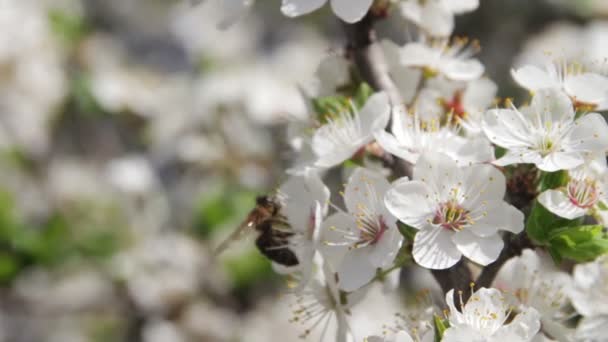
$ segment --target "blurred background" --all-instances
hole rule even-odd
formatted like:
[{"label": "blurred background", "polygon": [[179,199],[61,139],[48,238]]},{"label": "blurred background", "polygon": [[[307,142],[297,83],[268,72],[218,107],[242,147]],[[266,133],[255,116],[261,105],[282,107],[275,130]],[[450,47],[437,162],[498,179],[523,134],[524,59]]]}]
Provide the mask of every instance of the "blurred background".
[{"label": "blurred background", "polygon": [[[174,0],[0,0],[0,342],[142,341],[149,342],[198,341],[293,341],[301,331],[288,323],[289,309],[283,282],[247,240],[237,244],[218,260],[212,260],[211,247],[236,228],[253,206],[256,195],[267,193],[279,185],[292,158],[286,139],[286,122],[305,118],[308,112],[299,92],[314,82],[314,72],[321,58],[340,51],[343,44],[341,27],[327,9],[293,21],[279,14],[280,0],[257,1],[254,11],[227,32],[215,29],[224,13],[209,0],[197,6]],[[480,10],[457,19],[457,34],[479,39],[483,48],[478,56],[486,66],[488,75],[498,83],[500,97],[521,94],[509,76],[511,66],[534,61],[549,50],[568,60],[605,61],[608,56],[608,2],[604,0],[482,0]],[[378,332],[400,307],[400,297],[386,297],[372,291],[354,325]],[[380,25],[381,35],[403,43],[412,37],[412,28],[397,15]],[[427,282],[429,277],[413,271],[402,273],[404,288]],[[606,73],[604,63],[589,63]]]}]

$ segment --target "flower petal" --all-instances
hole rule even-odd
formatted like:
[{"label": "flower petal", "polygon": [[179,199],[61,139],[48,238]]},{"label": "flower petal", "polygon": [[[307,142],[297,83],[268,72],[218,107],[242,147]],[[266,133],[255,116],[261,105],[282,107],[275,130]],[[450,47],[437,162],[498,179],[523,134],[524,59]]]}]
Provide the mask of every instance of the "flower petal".
[{"label": "flower petal", "polygon": [[575,101],[587,104],[599,104],[607,100],[608,100],[608,79],[607,77],[592,73],[582,73],[584,74],[573,75],[565,78],[564,88],[567,93],[573,97]]},{"label": "flower petal", "polygon": [[469,259],[483,266],[490,264],[497,259],[504,245],[502,238],[497,234],[485,237],[478,236],[467,230],[463,230],[453,235],[452,240],[457,247],[459,251]]},{"label": "flower petal", "polygon": [[529,90],[536,91],[540,89],[555,88],[559,88],[560,86],[556,79],[553,79],[547,71],[540,68],[536,66],[528,65],[518,69],[512,69],[511,74],[513,78],[520,86]]},{"label": "flower petal", "polygon": [[547,190],[539,195],[538,200],[544,207],[554,214],[567,219],[573,219],[584,216],[587,210],[586,209],[575,206],[563,192],[556,190]]},{"label": "flower petal", "polygon": [[560,123],[558,122],[564,122],[568,124],[575,118],[575,112],[572,102],[568,96],[562,91],[558,89],[541,89],[536,93],[532,99],[531,106],[530,106],[535,114],[540,117],[544,124],[551,123],[555,125]]},{"label": "flower petal", "polygon": [[312,12],[318,9],[324,5],[327,0],[282,0],[281,10],[283,14],[289,17],[295,17],[307,14]]},{"label": "flower petal", "polygon": [[373,134],[378,144],[386,151],[392,154],[413,164],[418,160],[419,154],[415,153],[399,143],[395,136],[385,131],[380,131]]},{"label": "flower petal", "polygon": [[608,148],[608,125],[603,117],[597,113],[589,113],[575,121],[574,126],[563,145],[565,149],[572,151],[584,151],[605,153]]},{"label": "flower petal", "polygon": [[348,23],[353,23],[358,21],[362,19],[366,14],[370,8],[374,0],[331,0],[331,6],[334,12],[339,18]]},{"label": "flower petal", "polygon": [[388,95],[384,92],[380,92],[371,96],[367,101],[359,113],[358,113],[363,136],[370,136],[375,132],[386,129],[390,116],[391,108]]},{"label": "flower petal", "polygon": [[401,221],[415,228],[422,229],[432,217],[435,208],[429,200],[429,189],[425,183],[418,181],[409,181],[405,179],[394,182],[391,189],[387,191],[384,200],[385,205],[390,212]]},{"label": "flower petal", "polygon": [[532,135],[529,124],[521,113],[516,110],[506,109],[494,109],[486,112],[483,118],[482,124],[482,128],[488,139],[497,145],[510,149],[517,148],[526,148],[532,145],[530,140]]},{"label": "flower petal", "polygon": [[[390,185],[384,176],[377,172],[364,168],[357,168],[350,177],[346,186],[344,194],[344,199],[346,207],[349,213],[357,215],[362,212],[372,214],[382,215],[385,212],[383,202],[384,196],[390,187]],[[388,220],[393,219],[392,214],[391,217],[384,217]]]},{"label": "flower petal", "polygon": [[461,254],[453,243],[451,238],[453,233],[442,228],[428,225],[415,234],[412,253],[414,260],[421,266],[431,269],[446,269],[457,263],[461,258]]},{"label": "flower petal", "polygon": [[376,267],[371,264],[367,251],[363,248],[355,248],[345,255],[345,256],[337,270],[338,276],[338,286],[343,290],[349,292],[357,290],[371,281],[374,277],[377,271]]},{"label": "flower petal", "polygon": [[444,75],[449,78],[456,81],[471,81],[479,78],[484,74],[485,68],[479,60],[475,59],[462,60],[458,59],[454,59],[448,61],[440,66],[441,70]]}]

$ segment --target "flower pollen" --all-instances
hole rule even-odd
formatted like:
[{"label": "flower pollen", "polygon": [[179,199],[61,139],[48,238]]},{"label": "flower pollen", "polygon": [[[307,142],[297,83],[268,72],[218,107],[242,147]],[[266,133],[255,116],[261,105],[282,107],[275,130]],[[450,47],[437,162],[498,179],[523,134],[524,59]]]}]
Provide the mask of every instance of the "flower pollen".
[{"label": "flower pollen", "polygon": [[432,221],[433,224],[438,225],[445,229],[455,231],[461,231],[464,227],[473,223],[473,221],[470,216],[469,211],[464,208],[454,201],[447,201],[449,202],[442,203],[437,210],[434,217]]}]

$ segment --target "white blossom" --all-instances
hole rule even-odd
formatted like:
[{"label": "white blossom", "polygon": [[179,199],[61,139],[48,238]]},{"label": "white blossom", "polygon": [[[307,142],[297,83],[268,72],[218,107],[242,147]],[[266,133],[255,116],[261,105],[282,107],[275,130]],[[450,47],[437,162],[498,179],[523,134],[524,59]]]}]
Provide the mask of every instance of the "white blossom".
[{"label": "white blossom", "polygon": [[471,295],[466,303],[462,303],[462,297],[460,300],[462,311],[458,310],[454,303],[454,290],[450,290],[446,295],[446,301],[450,309],[448,318],[450,326],[445,332],[442,341],[447,342],[463,342],[467,341],[484,342],[495,342],[504,341],[523,342],[532,340],[540,328],[539,314],[534,308],[524,308],[508,323],[511,318],[512,310],[509,302],[500,291],[492,288],[482,288]]},{"label": "white blossom", "polygon": [[[329,0],[333,11],[339,18],[348,23],[353,23],[362,19],[373,4],[373,0]],[[310,13],[322,7],[328,0],[282,0],[282,5],[281,10],[287,17],[295,17]]]},{"label": "white blossom", "polygon": [[457,39],[451,45],[447,40],[443,40],[437,43],[431,43],[415,42],[409,43],[402,47],[400,53],[400,60],[402,65],[406,66],[422,68],[430,75],[441,74],[452,80],[459,81],[470,81],[481,77],[485,69],[483,64],[478,60],[471,57],[476,53],[476,43],[469,45],[467,39]]},{"label": "white blossom", "polygon": [[382,269],[391,266],[402,242],[402,237],[396,225],[396,218],[383,206],[383,198],[390,185],[383,175],[364,168],[359,168],[354,171],[347,184],[344,192],[344,196],[347,212],[338,212],[327,218],[323,225],[323,241],[325,245],[322,252],[337,271],[339,287],[346,291],[353,291],[368,283],[375,277],[377,269]]},{"label": "white blossom", "polygon": [[434,269],[443,269],[451,267],[459,261],[462,255],[481,265],[486,265],[496,260],[503,247],[503,242],[498,232],[502,230],[518,233],[522,231],[524,218],[520,211],[503,201],[506,186],[504,175],[491,165],[476,165],[460,168],[449,158],[444,155],[438,154],[420,157],[414,169],[413,180],[401,179],[393,183],[385,198],[385,203],[389,211],[405,224],[419,230],[415,237],[412,251],[414,260],[423,267]]},{"label": "white blossom", "polygon": [[570,317],[567,308],[569,304],[568,292],[571,286],[572,280],[568,274],[559,270],[549,256],[540,251],[534,251],[526,248],[521,255],[508,261],[503,265],[494,282],[494,287],[513,295],[518,308],[532,307],[538,311],[544,332],[559,340],[568,340],[573,331],[564,324]]},{"label": "white blossom", "polygon": [[608,203],[608,169],[606,163],[606,157],[602,153],[600,156],[570,171],[568,183],[564,187],[557,189],[549,189],[539,195],[538,200],[543,206],[556,215],[569,219],[573,219],[581,217],[587,214],[596,214],[600,206]]},{"label": "white blossom", "polygon": [[576,105],[589,106],[595,110],[603,110],[608,109],[608,77],[595,73],[585,71],[583,65],[569,65],[564,62],[562,63],[556,62],[546,64],[544,69],[533,65],[527,65],[518,69],[512,69],[511,73],[516,82],[521,86],[531,91],[536,91],[544,89],[554,89],[561,90],[570,96]]},{"label": "white blossom", "polygon": [[287,267],[274,263],[275,270],[281,273],[288,273],[298,278],[298,290],[307,284],[313,273],[315,252],[318,248],[318,243],[320,228],[323,218],[327,213],[330,191],[314,171],[308,170],[303,176],[291,176],[280,188],[278,192],[282,207],[281,212],[286,218],[290,226],[283,229],[292,234],[289,238],[287,247],[294,252],[298,259],[298,265],[291,267]]},{"label": "white blossom", "polygon": [[458,135],[456,131],[446,126],[440,127],[439,122],[434,120],[427,122],[421,120],[417,111],[412,114],[408,113],[403,107],[393,107],[391,127],[391,134],[383,130],[376,133],[375,137],[379,145],[388,152],[413,164],[417,162],[421,155],[440,152],[454,160],[460,166],[491,161],[494,157],[494,151],[489,141],[483,136],[467,138]]},{"label": "white blossom", "polygon": [[425,1],[413,0],[406,0],[401,2],[400,6],[401,14],[407,19],[411,21],[421,28],[427,33],[432,36],[439,36],[444,37],[448,36],[452,33],[454,26],[454,15],[462,14],[473,11],[479,6],[479,0],[429,0]]},{"label": "white blossom", "polygon": [[592,262],[576,265],[573,272],[573,277],[574,283],[569,294],[572,304],[577,311],[583,316],[577,327],[576,337],[581,340],[588,341],[605,341],[608,334],[608,306],[602,304],[608,302],[608,256],[602,256]]},{"label": "white blossom", "polygon": [[608,126],[602,115],[595,113],[589,113],[575,120],[575,112],[571,101],[565,93],[552,89],[544,89],[537,92],[533,98],[530,106],[517,109],[512,105],[512,109],[494,109],[486,112],[482,125],[484,132],[491,141],[497,145],[507,149],[506,154],[494,163],[501,166],[519,163],[533,163],[541,170],[549,172],[572,169],[584,163],[586,157],[593,153],[604,153],[608,148]]},{"label": "white blossom", "polygon": [[311,146],[317,158],[314,164],[315,167],[328,168],[337,165],[353,156],[359,150],[369,143],[373,141],[373,134],[384,129],[388,122],[390,114],[390,108],[388,96],[384,93],[378,93],[371,96],[367,101],[363,108],[359,111],[352,105],[350,110],[344,110],[333,117],[331,115],[327,118],[328,122],[316,130],[312,138]]}]

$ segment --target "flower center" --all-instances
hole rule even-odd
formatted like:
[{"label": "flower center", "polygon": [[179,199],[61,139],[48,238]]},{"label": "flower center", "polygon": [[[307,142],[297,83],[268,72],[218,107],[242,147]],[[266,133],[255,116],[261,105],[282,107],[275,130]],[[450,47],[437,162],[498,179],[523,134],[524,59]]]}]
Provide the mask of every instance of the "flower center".
[{"label": "flower center", "polygon": [[469,211],[463,208],[457,203],[452,201],[441,204],[438,208],[432,221],[433,224],[441,226],[442,228],[454,231],[460,231],[467,225],[472,224],[472,219],[470,216]]},{"label": "flower center", "polygon": [[373,216],[365,215],[358,215],[357,222],[357,227],[359,230],[359,239],[354,245],[355,248],[362,247],[375,244],[381,239],[388,227],[382,215]]},{"label": "flower center", "polygon": [[568,184],[567,189],[567,193],[568,197],[572,204],[578,207],[586,209],[593,207],[597,203],[598,199],[598,193],[595,182],[589,179],[579,180],[575,179],[571,179]]},{"label": "flower center", "polygon": [[449,115],[448,119],[454,123],[456,123],[461,119],[465,118],[466,114],[465,109],[462,102],[462,95],[463,97],[462,91],[457,91],[454,95],[452,99],[448,100],[442,100],[442,104],[445,111]]}]

